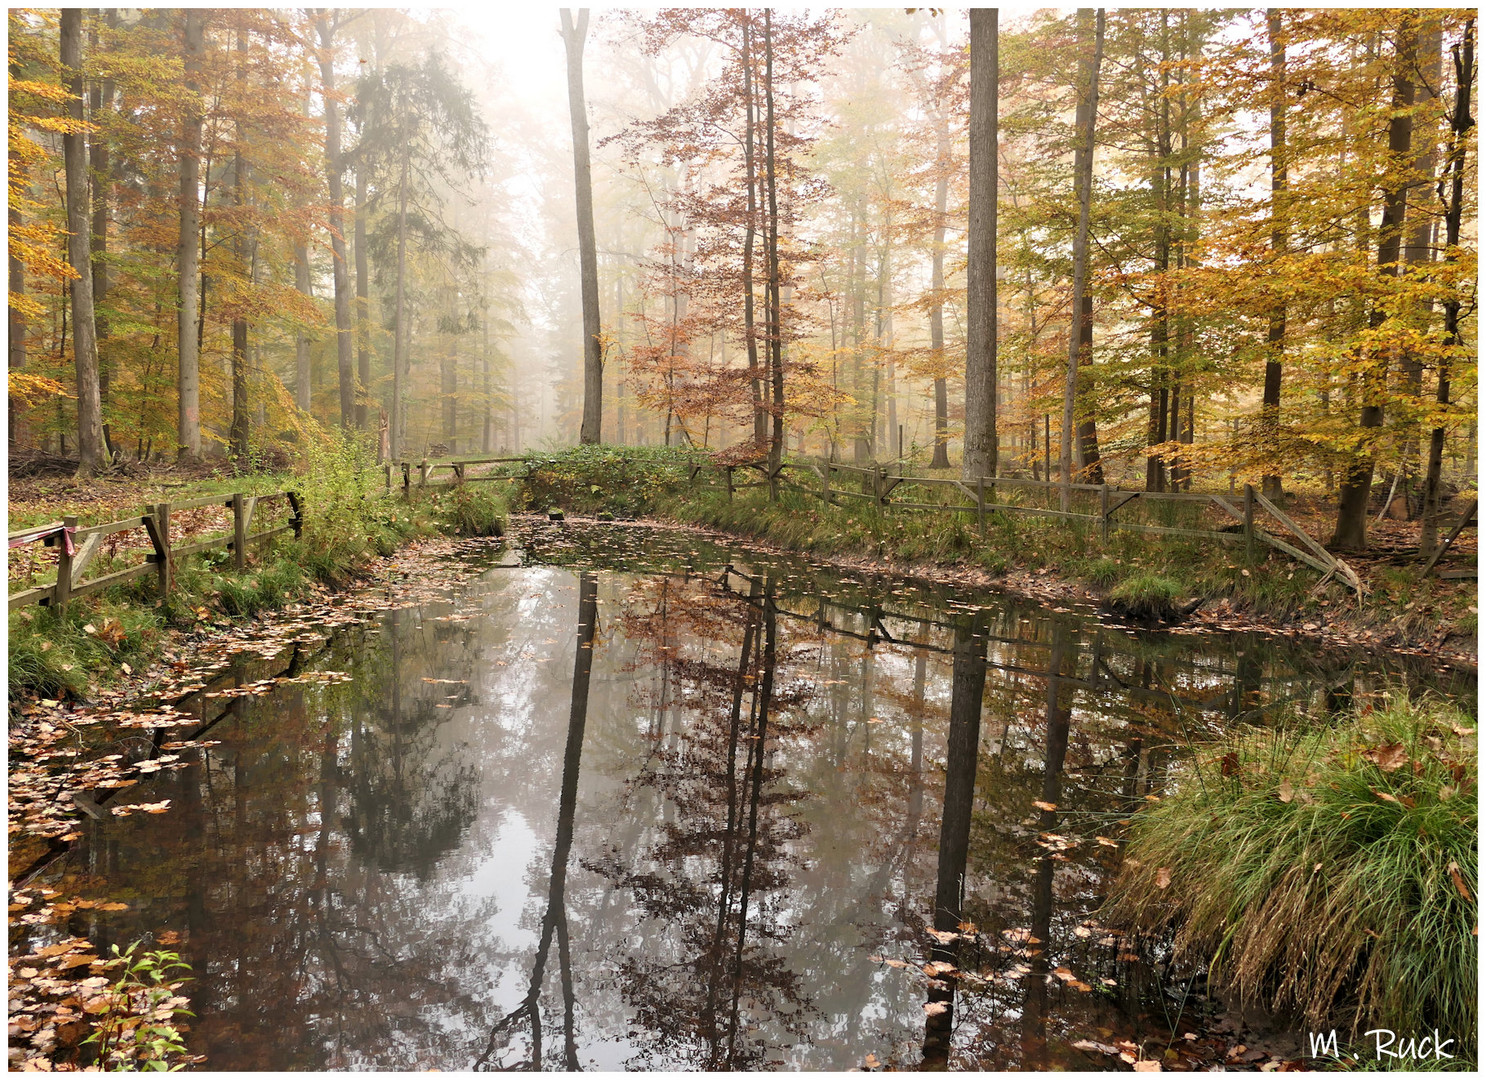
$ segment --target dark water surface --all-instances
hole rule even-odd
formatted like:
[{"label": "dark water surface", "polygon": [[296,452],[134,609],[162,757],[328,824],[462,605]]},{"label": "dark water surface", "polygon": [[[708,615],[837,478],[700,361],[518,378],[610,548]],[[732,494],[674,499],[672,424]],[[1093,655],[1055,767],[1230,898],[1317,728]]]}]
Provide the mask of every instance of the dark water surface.
[{"label": "dark water surface", "polygon": [[[171,799],[170,812],[92,823],[50,884],[131,904],[77,926],[101,946],[174,930],[195,975],[190,1046],[214,1069],[562,1069],[853,1069],[868,1056],[903,1067],[1107,1068],[1114,1059],[1070,1044],[1130,1038],[1156,1048],[1202,1021],[1182,1012],[1184,986],[1163,980],[1094,918],[1118,857],[1119,820],[1159,790],[1182,747],[1294,701],[1318,709],[1402,680],[1470,697],[1474,675],[1402,670],[1375,656],[1323,656],[1253,637],[1136,634],[1072,611],[814,573],[807,567],[649,530],[619,530],[619,540],[530,544],[523,567],[472,568],[444,602],[402,609],[274,658],[244,660],[234,681],[293,674],[264,696],[201,699],[215,747],[127,792],[130,803]],[[972,940],[938,942],[968,923]]]}]

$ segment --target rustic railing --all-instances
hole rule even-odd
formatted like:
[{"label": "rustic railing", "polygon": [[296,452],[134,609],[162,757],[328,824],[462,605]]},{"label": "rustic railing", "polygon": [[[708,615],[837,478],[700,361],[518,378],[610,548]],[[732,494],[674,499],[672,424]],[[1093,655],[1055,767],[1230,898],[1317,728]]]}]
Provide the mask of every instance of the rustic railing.
[{"label": "rustic railing", "polygon": [[[302,534],[303,510],[300,494],[291,490],[262,495],[237,494],[208,496],[190,500],[147,504],[140,516],[89,526],[78,526],[76,516],[68,516],[57,522],[8,534],[10,546],[37,540],[58,549],[56,582],[8,595],[8,610],[36,602],[63,611],[71,600],[153,572],[157,576],[161,598],[168,596],[177,560],[217,547],[231,550],[234,570],[245,569],[249,544],[292,531],[297,538]],[[102,549],[104,537],[138,528],[146,530],[152,549],[141,564],[85,580],[84,575]],[[219,504],[233,511],[232,533],[186,544],[171,544],[171,514]],[[253,519],[258,508],[279,500],[287,500],[291,515],[284,525],[252,532]]]}]

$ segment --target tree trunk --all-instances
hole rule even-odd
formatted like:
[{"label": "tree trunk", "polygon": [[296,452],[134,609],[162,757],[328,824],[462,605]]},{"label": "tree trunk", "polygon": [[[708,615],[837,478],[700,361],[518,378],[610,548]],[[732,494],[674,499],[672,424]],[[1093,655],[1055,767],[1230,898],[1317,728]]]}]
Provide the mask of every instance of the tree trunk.
[{"label": "tree trunk", "polygon": [[[98,131],[90,143],[90,167],[92,183],[92,282],[95,313],[95,330],[99,362],[99,382],[100,414],[107,406],[113,364],[109,357],[105,342],[109,335],[109,323],[104,311],[108,290],[108,266],[107,262],[111,173],[111,156],[107,131]],[[94,81],[91,93],[91,112],[95,119],[112,110],[115,92],[114,80],[107,77]],[[110,29],[117,27],[117,9],[107,9],[100,14]],[[90,46],[96,51],[100,45],[96,31],[90,34]],[[108,445],[108,428],[105,423],[102,428],[105,452],[113,449]]]},{"label": "tree trunk", "polygon": [[400,460],[402,454],[403,430],[402,398],[403,394],[403,372],[407,345],[405,289],[406,261],[406,230],[410,148],[404,146],[402,154],[402,163],[398,194],[398,239],[396,272],[395,276],[393,382],[389,427],[389,456],[393,462]]},{"label": "tree trunk", "polygon": [[[936,114],[937,127],[936,164],[938,174],[935,191],[935,221],[931,268],[931,288],[934,298],[930,311],[931,350],[941,371],[944,363],[943,295],[944,285],[944,248],[949,178],[949,131],[947,114],[941,107]],[[947,451],[948,429],[947,379],[942,374],[934,379],[935,439],[931,468],[949,468]]]},{"label": "tree trunk", "polygon": [[[1078,143],[1074,154],[1074,179],[1079,208],[1078,224],[1073,243],[1072,309],[1074,317],[1069,336],[1070,346],[1063,406],[1060,457],[1060,509],[1066,513],[1071,509],[1073,419],[1078,380],[1077,376],[1086,333],[1092,335],[1092,303],[1086,318],[1083,298],[1086,290],[1089,222],[1092,194],[1092,171],[1097,114],[1098,78],[1103,49],[1105,17],[1102,7],[1093,16],[1093,46],[1089,60],[1080,64],[1081,74],[1079,96],[1075,119]],[[1088,38],[1090,9],[1079,9],[1080,42]],[[1089,364],[1093,356],[1089,349]]]},{"label": "tree trunk", "polygon": [[[77,397],[77,425],[80,479],[92,478],[102,463],[101,410],[92,285],[87,148],[84,134],[77,130],[63,135],[69,263],[78,276],[70,282]],[[79,124],[84,120],[84,90],[82,68],[82,9],[61,9],[60,61],[68,95],[68,115]]]},{"label": "tree trunk", "polygon": [[363,161],[356,169],[357,186],[354,219],[355,240],[354,249],[356,281],[357,380],[360,391],[355,406],[355,419],[358,430],[367,430],[369,426],[369,398],[371,383],[371,334],[366,217],[368,165]]},{"label": "tree trunk", "polygon": [[584,400],[579,442],[584,445],[601,442],[602,402],[602,368],[603,364],[597,269],[596,240],[593,213],[591,169],[582,70],[582,55],[588,20],[588,9],[580,9],[575,27],[569,8],[560,10],[562,36],[566,47],[568,88],[574,151],[575,183],[580,264],[580,280],[584,341]]},{"label": "tree trunk", "polygon": [[202,134],[202,104],[199,95],[199,79],[205,48],[205,10],[185,9],[184,16],[184,84],[187,100],[183,122],[179,170],[180,192],[180,224],[177,257],[178,283],[178,418],[177,457],[184,461],[198,461],[201,455],[198,307],[200,300],[200,264],[198,243],[201,217],[199,178]]},{"label": "tree trunk", "polygon": [[770,489],[771,498],[777,498],[777,471],[782,461],[784,446],[785,397],[782,358],[782,338],[779,257],[779,223],[775,153],[775,129],[771,11],[764,8],[766,177],[768,204],[767,268],[768,276],[768,313],[767,325],[772,391],[772,428],[769,457],[771,474]]},{"label": "tree trunk", "polygon": [[[296,356],[295,379],[296,405],[302,412],[309,413],[311,409],[310,339],[303,326],[296,328],[295,340]],[[295,289],[307,298],[313,297],[307,244],[301,241],[295,245]]]},{"label": "tree trunk", "polygon": [[333,282],[341,427],[348,431],[355,422],[356,385],[353,364],[348,255],[344,224],[343,164],[341,146],[340,117],[334,99],[334,29],[323,8],[315,19],[320,42],[319,62],[325,113],[325,144],[331,239],[333,258]]},{"label": "tree trunk", "polygon": [[[1093,415],[1086,415],[1077,425],[1076,445],[1080,467],[1088,483],[1100,484],[1104,482],[1096,423]],[[1078,326],[1079,340],[1079,368],[1084,369],[1091,368],[1093,363],[1093,294],[1085,290],[1082,302],[1082,311]]]},{"label": "tree trunk", "polygon": [[[1282,33],[1282,13],[1278,8],[1266,11],[1271,81],[1269,86],[1271,199],[1271,252],[1276,264],[1272,272],[1280,273],[1280,264],[1288,248],[1288,207],[1286,194],[1288,177],[1286,137],[1286,48]],[[1278,436],[1282,368],[1287,320],[1287,305],[1281,300],[1272,305],[1268,328],[1268,345],[1261,410],[1260,435],[1265,444],[1266,455],[1274,455],[1274,441]],[[1276,470],[1266,472],[1262,480],[1263,494],[1272,501],[1282,496],[1281,478]]]},{"label": "tree trunk", "polygon": [[742,17],[742,46],[741,61],[743,69],[745,109],[744,158],[746,197],[746,218],[742,259],[744,335],[749,367],[753,410],[753,435],[756,446],[762,447],[768,437],[763,386],[759,365],[756,326],[753,259],[756,233],[757,187],[754,140],[755,130],[755,111],[752,69],[752,46],[750,17],[746,11]]},{"label": "tree trunk", "polygon": [[[1159,70],[1162,90],[1154,104],[1156,133],[1151,173],[1151,184],[1155,215],[1155,248],[1153,260],[1154,298],[1151,326],[1151,348],[1152,358],[1147,446],[1153,448],[1166,442],[1170,377],[1170,306],[1171,232],[1169,218],[1171,197],[1171,136],[1167,90],[1169,86],[1170,56],[1168,27],[1169,13],[1163,11],[1161,15],[1160,56]],[[1148,450],[1146,460],[1146,491],[1160,492],[1166,489],[1165,465],[1160,455]]]},{"label": "tree trunk", "polygon": [[997,269],[998,125],[998,9],[972,8],[970,14],[969,221],[967,276],[967,329],[964,451],[961,474],[966,480],[997,475]]},{"label": "tree trunk", "polygon": [[[1336,527],[1330,545],[1340,550],[1360,551],[1366,548],[1366,510],[1374,472],[1375,455],[1370,432],[1382,426],[1387,359],[1375,356],[1368,359],[1361,376],[1362,407],[1358,425],[1363,429],[1355,453],[1341,486]],[[1412,144],[1415,56],[1417,49],[1417,13],[1406,10],[1401,16],[1393,80],[1392,114],[1389,123],[1389,162],[1408,161]],[[1396,278],[1405,217],[1408,185],[1403,171],[1395,168],[1387,190],[1378,235],[1378,266],[1380,275]],[[1387,318],[1382,304],[1376,304],[1369,319],[1370,329],[1377,330]]]},{"label": "tree trunk", "polygon": [[[1470,114],[1471,96],[1475,73],[1474,37],[1475,23],[1471,18],[1466,24],[1462,42],[1452,50],[1456,73],[1456,97],[1450,117],[1451,139],[1446,172],[1450,187],[1445,220],[1445,262],[1457,262],[1462,218],[1465,162],[1474,122]],[[1421,515],[1420,554],[1426,558],[1433,553],[1438,541],[1438,520],[1441,504],[1441,478],[1445,428],[1443,420],[1431,430],[1426,470],[1424,503]],[[1445,346],[1457,348],[1463,344],[1459,326],[1461,301],[1457,292],[1444,301]],[[1441,358],[1438,368],[1436,404],[1447,407],[1450,401],[1450,366],[1447,358]]]},{"label": "tree trunk", "polygon": [[[240,302],[232,321],[231,379],[232,393],[232,411],[229,432],[229,456],[238,469],[245,468],[248,458],[250,429],[248,384],[247,377],[249,324]],[[239,120],[237,126],[237,148],[233,156],[234,200],[239,222],[231,244],[238,271],[249,289],[252,284],[253,241],[244,211],[247,204],[247,163],[241,149],[250,136]],[[239,31],[236,52],[246,53],[246,33]]]}]

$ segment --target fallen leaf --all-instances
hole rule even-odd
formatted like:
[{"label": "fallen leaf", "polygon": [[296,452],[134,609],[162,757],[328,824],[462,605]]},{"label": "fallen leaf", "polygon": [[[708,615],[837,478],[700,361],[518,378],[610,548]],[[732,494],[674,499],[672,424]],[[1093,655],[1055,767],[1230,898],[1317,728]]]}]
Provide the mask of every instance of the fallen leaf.
[{"label": "fallen leaf", "polygon": [[1457,890],[1465,900],[1469,902],[1473,899],[1460,871],[1458,864],[1453,859],[1447,864],[1447,869]]},{"label": "fallen leaf", "polygon": [[1279,785],[1278,796],[1280,801],[1287,804],[1291,802],[1294,796],[1292,785],[1288,779],[1283,779]]},{"label": "fallen leaf", "polygon": [[1041,810],[1049,812],[1056,811],[1057,804],[1041,800],[1034,800],[1032,805]]},{"label": "fallen leaf", "polygon": [[1165,867],[1160,867],[1157,871],[1155,880],[1158,888],[1164,889],[1169,886],[1171,879],[1171,873],[1169,868]]},{"label": "fallen leaf", "polygon": [[1133,1071],[1144,1072],[1158,1072],[1163,1070],[1159,1061],[1151,1060],[1136,1061],[1133,1065]]}]

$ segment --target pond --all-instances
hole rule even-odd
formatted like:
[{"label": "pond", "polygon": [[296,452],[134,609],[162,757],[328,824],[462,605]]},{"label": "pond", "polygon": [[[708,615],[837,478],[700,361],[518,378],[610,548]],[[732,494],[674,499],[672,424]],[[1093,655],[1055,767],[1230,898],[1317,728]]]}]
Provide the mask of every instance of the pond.
[{"label": "pond", "polygon": [[[192,701],[215,745],[128,791],[129,802],[170,801],[170,811],[87,823],[82,839],[47,875],[54,888],[128,902],[128,911],[78,913],[75,930],[106,946],[163,933],[193,966],[191,1046],[215,1070],[630,1069],[1073,1068],[1117,1066],[1090,1042],[1160,1048],[1201,1027],[1192,985],[1169,978],[1096,914],[1120,855],[1120,821],[1159,792],[1183,747],[1296,701],[1318,709],[1403,681],[1470,697],[1475,679],[1374,656],[1330,655],[1249,635],[1147,634],[1100,622],[1093,613],[865,578],[656,529],[542,529],[521,552],[463,564],[441,599],[389,611],[270,656],[246,655]],[[277,677],[269,692],[234,696],[231,689]]]}]

